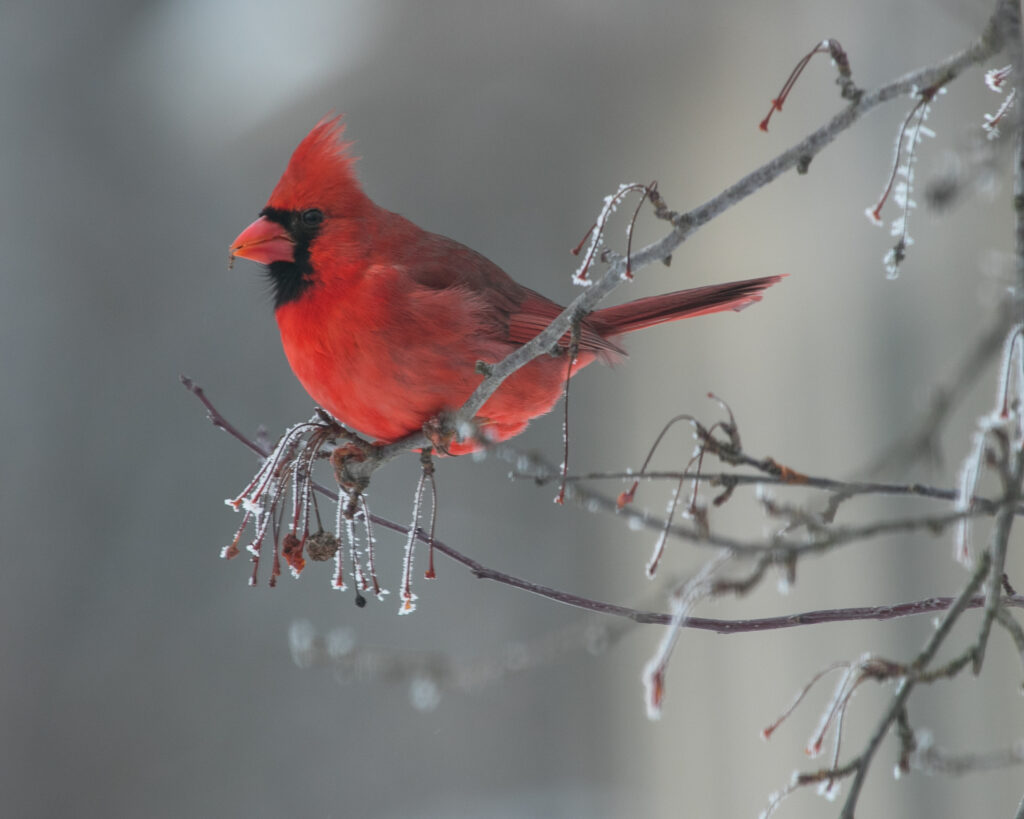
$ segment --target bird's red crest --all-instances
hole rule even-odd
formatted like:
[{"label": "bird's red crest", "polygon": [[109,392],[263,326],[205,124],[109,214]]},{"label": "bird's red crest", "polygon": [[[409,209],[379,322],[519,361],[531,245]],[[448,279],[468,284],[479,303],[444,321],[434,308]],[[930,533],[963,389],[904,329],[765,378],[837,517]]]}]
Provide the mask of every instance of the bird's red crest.
[{"label": "bird's red crest", "polygon": [[293,153],[286,169],[270,197],[268,205],[286,210],[301,209],[317,205],[326,211],[338,208],[352,207],[364,201],[365,197],[353,171],[355,158],[348,153],[351,142],[343,141],[344,125],[341,116],[322,119],[299,144]]}]

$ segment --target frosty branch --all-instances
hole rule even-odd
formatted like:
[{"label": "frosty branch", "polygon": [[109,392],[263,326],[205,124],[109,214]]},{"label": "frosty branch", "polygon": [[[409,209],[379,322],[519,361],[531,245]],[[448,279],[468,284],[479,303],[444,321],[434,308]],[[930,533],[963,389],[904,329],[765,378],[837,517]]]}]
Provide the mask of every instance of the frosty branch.
[{"label": "frosty branch", "polygon": [[[816,610],[775,617],[738,620],[688,617],[682,627],[727,634],[774,630],[846,621],[885,620],[944,611],[954,603],[953,597],[938,597],[884,606]],[[638,624],[667,625],[672,622],[672,614],[638,609],[585,597],[530,581],[486,566],[437,538],[431,539],[425,531],[419,530],[412,533],[418,541],[435,549],[466,568],[477,578],[491,580],[586,612],[611,615],[629,620]],[[242,432],[219,412],[201,387],[183,375],[181,382],[206,408],[209,420],[217,428],[222,429],[257,455],[266,458],[270,451]],[[720,547],[772,557],[771,547],[717,537],[709,542]],[[370,512],[368,517],[372,524],[405,536],[410,535],[410,527]],[[920,526],[931,528],[935,524],[933,519],[900,520],[890,525],[897,531]],[[311,486],[327,499],[338,502],[338,494],[313,480]],[[851,540],[877,533],[888,524],[877,524],[867,534],[850,531],[842,537]],[[672,532],[696,543],[709,543],[695,536],[691,530],[680,527]],[[1005,598],[1005,605],[1024,608],[1024,596],[1014,593]],[[986,598],[978,596],[969,601],[968,608],[981,608]],[[739,591],[731,584],[723,583],[722,592]],[[608,506],[614,509],[615,501],[606,498]],[[957,520],[960,516],[951,516],[947,522]],[[824,549],[828,545],[821,543],[816,548]]]},{"label": "frosty branch", "polygon": [[[699,229],[792,169],[806,173],[814,157],[863,116],[884,103],[916,93],[918,89],[947,85],[967,68],[977,65],[1000,51],[1005,43],[1007,30],[1015,25],[1015,5],[1009,0],[1001,0],[981,36],[964,50],[932,66],[921,68],[870,92],[852,92],[850,82],[842,82],[844,97],[853,99],[847,107],[798,143],[742,178],[708,201],[687,212],[679,213],[668,209],[656,194],[653,198],[656,216],[672,224],[672,230],[661,239],[625,256],[605,255],[610,264],[603,276],[587,288],[541,333],[498,363],[487,367],[485,377],[464,405],[447,421],[454,433],[472,429],[472,419],[487,400],[510,375],[538,356],[552,350],[580,319],[590,312],[631,274],[656,262],[666,262],[683,242]],[[346,465],[351,479],[357,483],[367,480],[375,469],[405,452],[433,445],[424,434],[415,434],[386,446],[366,449],[367,456]]]}]

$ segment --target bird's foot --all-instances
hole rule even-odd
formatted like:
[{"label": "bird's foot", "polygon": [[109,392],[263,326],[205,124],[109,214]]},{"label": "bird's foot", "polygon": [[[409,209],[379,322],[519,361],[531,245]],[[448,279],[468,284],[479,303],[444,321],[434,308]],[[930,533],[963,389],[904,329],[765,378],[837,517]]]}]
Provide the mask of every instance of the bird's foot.
[{"label": "bird's foot", "polygon": [[451,455],[450,446],[455,439],[456,433],[455,419],[457,414],[446,409],[423,424],[422,431],[424,435],[430,442],[435,452],[442,455]]},{"label": "bird's foot", "polygon": [[366,469],[367,463],[377,460],[379,447],[359,439],[352,439],[340,444],[331,452],[330,459],[335,478],[340,487],[350,495],[352,500],[357,500],[359,496],[369,486],[369,476],[373,470],[372,466]]}]

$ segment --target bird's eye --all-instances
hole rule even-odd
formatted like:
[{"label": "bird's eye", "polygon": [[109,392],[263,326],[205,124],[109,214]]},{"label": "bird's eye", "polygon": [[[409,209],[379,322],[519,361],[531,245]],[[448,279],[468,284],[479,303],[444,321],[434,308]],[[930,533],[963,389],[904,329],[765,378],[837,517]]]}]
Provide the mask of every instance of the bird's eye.
[{"label": "bird's eye", "polygon": [[324,219],[324,213],[319,209],[314,208],[305,210],[301,214],[301,220],[304,226],[309,227],[315,227],[320,225]]}]

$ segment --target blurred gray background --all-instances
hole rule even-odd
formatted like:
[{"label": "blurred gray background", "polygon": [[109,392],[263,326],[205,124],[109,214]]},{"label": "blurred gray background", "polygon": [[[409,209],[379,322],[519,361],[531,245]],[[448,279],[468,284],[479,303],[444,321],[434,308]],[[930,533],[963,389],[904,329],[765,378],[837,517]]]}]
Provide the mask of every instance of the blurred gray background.
[{"label": "blurred gray background", "polygon": [[[766,745],[758,735],[819,667],[867,651],[906,660],[929,634],[930,618],[730,637],[685,633],[671,668],[663,720],[646,721],[638,677],[661,632],[636,628],[597,657],[569,639],[555,660],[465,691],[446,691],[432,712],[411,707],[407,682],[337,679],[329,667],[298,668],[289,656],[288,628],[306,620],[321,634],[345,626],[359,647],[436,655],[460,667],[488,668],[510,656],[534,657],[550,636],[600,621],[486,581],[441,558],[436,582],[417,581],[419,611],[396,618],[401,543],[380,532],[379,563],[392,598],[361,610],[329,587],[330,567],[314,564],[300,580],[249,589],[247,563],[217,560],[239,520],[221,501],[244,487],[256,464],[252,455],[210,425],[177,376],[192,375],[239,427],[277,432],[311,412],[282,355],[264,281],[251,263],[226,269],[228,242],[258,213],[297,141],[328,111],[344,112],[367,192],[383,205],[484,252],[521,281],[563,302],[571,298],[572,248],[618,182],[657,179],[670,206],[686,211],[792,143],[840,108],[827,60],[815,62],[767,136],[756,127],[793,64],[815,41],[836,36],[849,51],[857,82],[869,88],[967,44],[989,15],[990,3],[554,1],[545,3],[204,1],[56,3],[7,1],[0,6],[0,223],[5,289],[0,305],[3,571],[0,575],[0,796],[5,816],[277,817],[755,816],[795,769],[816,766],[802,754],[832,681]],[[673,258],[615,295],[622,299],[733,278],[790,273],[755,309],[652,330],[630,341],[631,359],[613,371],[594,366],[573,387],[573,466],[579,470],[638,467],[661,423],[680,411],[717,419],[708,390],[729,400],[750,449],[811,473],[850,478],[907,431],[985,325],[1005,283],[1011,219],[1007,183],[946,214],[913,213],[915,245],[900,280],[886,282],[880,261],[891,240],[864,218],[887,174],[906,100],[878,110],[816,160],[806,178],[791,174],[698,233]],[[642,570],[655,536],[551,501],[554,489],[507,481],[507,464],[463,458],[439,464],[440,537],[490,566],[593,597],[664,607]],[[965,576],[951,561],[949,536],[881,539],[802,566],[795,589],[781,597],[771,581],[751,597],[702,607],[697,614],[745,618],[826,606],[882,604],[957,592]],[[1024,733],[1019,664],[998,632],[983,675],[920,692],[910,716],[952,751],[1002,747]],[[1020,798],[1020,771],[892,782],[893,744],[883,748],[862,803],[863,816],[1009,816]],[[971,71],[935,107],[917,173],[941,171],[999,101]],[[976,416],[990,406],[995,372],[988,371],[942,435],[946,462],[885,475],[951,486]],[[381,471],[370,495],[375,512],[405,522],[418,470],[411,458]],[[858,750],[892,691],[867,685],[851,706],[845,748]],[[748,491],[711,517],[716,530],[757,538],[768,529]],[[843,510],[846,521],[935,510],[930,504],[861,501]],[[559,461],[560,421],[536,421],[519,444]],[[686,577],[705,555],[673,543],[663,577]],[[836,808],[801,792],[778,815],[827,816]],[[676,466],[692,445],[680,431],[662,461]],[[663,510],[667,488],[647,486],[638,501]],[[639,239],[657,237],[660,227],[644,214]]]}]

